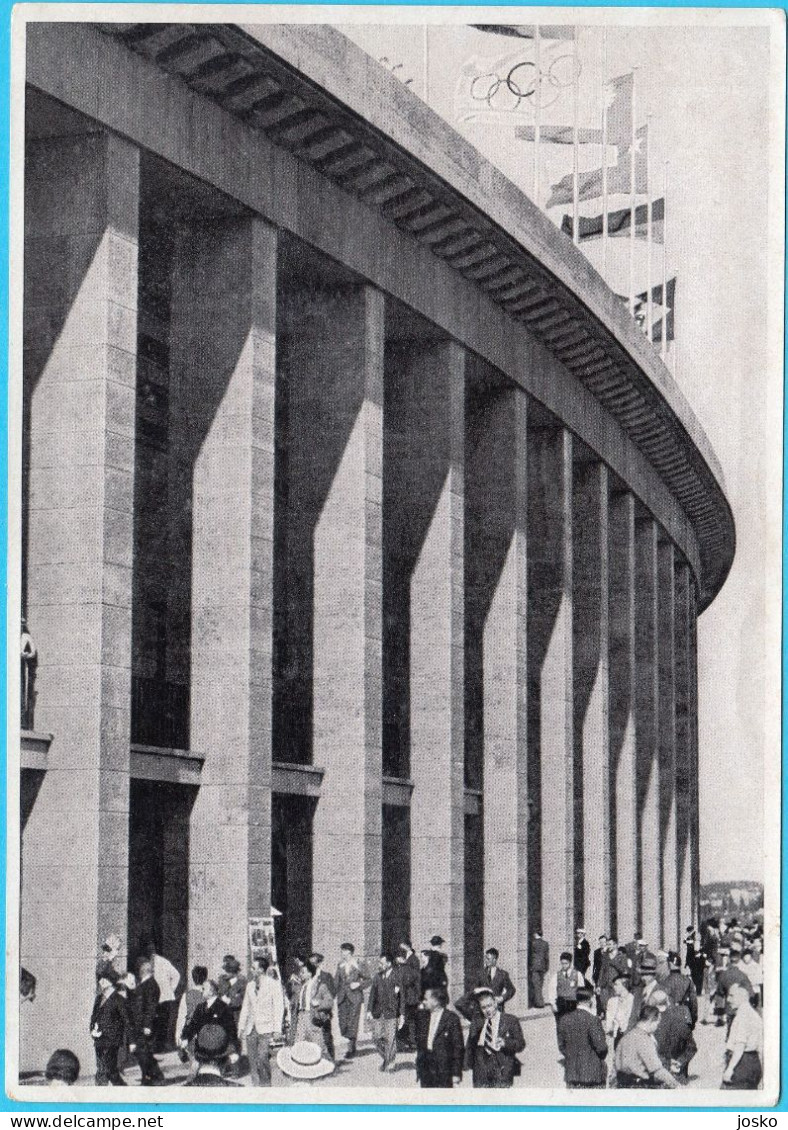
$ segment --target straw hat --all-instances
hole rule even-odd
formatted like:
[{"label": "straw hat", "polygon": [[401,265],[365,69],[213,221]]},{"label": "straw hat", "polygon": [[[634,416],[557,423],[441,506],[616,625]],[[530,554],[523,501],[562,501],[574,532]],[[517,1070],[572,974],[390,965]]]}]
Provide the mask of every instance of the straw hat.
[{"label": "straw hat", "polygon": [[334,1069],[334,1064],[328,1060],[323,1058],[320,1047],[316,1043],[301,1040],[296,1042],[292,1047],[284,1047],[277,1053],[277,1062],[280,1069],[288,1076],[299,1079],[315,1079],[332,1073]]}]

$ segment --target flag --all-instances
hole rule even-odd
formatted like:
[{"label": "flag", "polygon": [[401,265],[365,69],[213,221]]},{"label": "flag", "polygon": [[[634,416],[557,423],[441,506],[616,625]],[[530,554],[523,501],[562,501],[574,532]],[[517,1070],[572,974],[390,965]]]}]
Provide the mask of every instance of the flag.
[{"label": "flag", "polygon": [[[625,146],[618,146],[618,165],[608,166],[607,177],[607,190],[609,195],[629,194],[631,190],[631,142],[628,138]],[[636,137],[635,160],[635,181],[634,192],[639,193],[647,193],[647,170],[646,151],[648,126],[644,125],[638,129]],[[593,170],[581,172],[578,177],[578,199],[582,201],[602,197],[604,170],[600,168]],[[570,172],[552,187],[552,193],[546,204],[546,208],[573,203],[574,175]]]},{"label": "flag", "polygon": [[[489,33],[503,36],[527,39],[534,39],[536,35],[536,25],[511,25],[484,24],[480,25],[469,25],[474,29]],[[540,38],[546,40],[575,40],[575,25],[538,25]]]},{"label": "flag", "polygon": [[[631,210],[627,208],[608,213],[608,235],[613,238],[630,234]],[[603,215],[592,217],[580,217],[578,225],[579,233],[579,242],[600,238],[603,233]],[[665,212],[665,201],[663,197],[652,202],[651,210],[652,230],[652,238],[655,243],[662,243]],[[635,238],[646,239],[648,234],[648,204],[640,204],[635,210]],[[561,230],[572,238],[573,234],[573,223],[571,215],[564,215]]]},{"label": "flag", "polygon": [[[540,129],[540,141],[564,145],[574,145],[574,126],[542,125]],[[577,133],[578,144],[602,144],[602,130],[594,127],[579,127]],[[531,124],[526,124],[515,127],[515,137],[520,140],[535,141],[535,126]]]},{"label": "flag", "polygon": [[[666,281],[666,305],[663,305],[663,287],[660,283],[651,289],[652,307],[652,329],[651,340],[657,344],[662,342],[663,324],[666,332],[666,342],[674,341],[674,321],[676,276]],[[633,316],[647,334],[648,329],[646,322],[648,314],[648,290],[636,295]],[[624,303],[628,305],[629,299],[623,296],[616,296]]]},{"label": "flag", "polygon": [[605,85],[604,92],[605,105],[607,113],[607,144],[615,146],[619,149],[630,148],[633,129],[633,110],[634,76],[632,72],[613,79]]}]

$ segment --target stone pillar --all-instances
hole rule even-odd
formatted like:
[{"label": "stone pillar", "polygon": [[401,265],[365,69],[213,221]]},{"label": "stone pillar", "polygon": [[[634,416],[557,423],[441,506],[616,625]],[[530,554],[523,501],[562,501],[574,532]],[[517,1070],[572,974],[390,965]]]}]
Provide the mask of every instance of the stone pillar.
[{"label": "stone pillar", "polygon": [[574,918],[573,692],[572,649],[572,435],[561,427],[535,427],[529,431],[528,474],[528,575],[529,799],[531,803],[533,837],[529,832],[529,869],[532,883],[539,881],[538,891],[532,884],[529,896],[534,927],[540,925],[554,955],[573,944]]},{"label": "stone pillar", "polygon": [[662,885],[662,949],[678,949],[680,941],[678,928],[677,852],[676,779],[676,701],[675,678],[675,595],[674,550],[672,543],[666,539],[660,539],[658,546],[658,601],[659,719],[659,796]]},{"label": "stone pillar", "polygon": [[379,291],[365,286],[327,292],[297,290],[288,299],[285,371],[288,385],[287,547],[290,638],[299,708],[310,719],[311,761],[325,771],[313,822],[312,942],[333,962],[343,939],[353,941],[360,955],[374,956],[380,948],[382,895],[381,862],[382,812],[381,694],[382,673],[381,640],[382,431],[384,299]]},{"label": "stone pillar", "polygon": [[611,492],[609,507],[609,671],[610,783],[613,799],[611,806],[612,880],[615,912],[611,917],[611,928],[622,944],[633,938],[639,923],[639,902],[637,868],[638,851],[636,782],[635,577],[635,498],[630,492],[615,490]]},{"label": "stone pillar", "polygon": [[451,996],[464,988],[464,588],[463,561],[465,353],[454,341],[415,345],[397,352],[397,373],[389,370],[388,379],[398,382],[397,413],[390,425],[400,430],[400,504],[409,508],[408,541],[412,563],[410,578],[410,774],[414,784],[411,806],[411,931],[414,944],[420,948],[437,932],[447,941]]},{"label": "stone pillar", "polygon": [[183,503],[191,507],[191,750],[205,758],[200,789],[192,810],[189,855],[189,957],[217,969],[225,951],[242,958],[248,950],[248,916],[268,913],[270,906],[271,667],[274,400],[276,309],[276,232],[262,221],[250,218],[205,220],[180,234],[174,262],[171,325],[171,364],[172,434],[188,476]]},{"label": "stone pillar", "polygon": [[481,693],[480,722],[473,730],[481,735],[484,845],[484,945],[496,947],[525,1000],[528,949],[527,866],[528,807],[527,770],[526,628],[527,624],[527,397],[519,389],[494,387],[482,380],[468,404],[465,469],[466,680],[474,679]]},{"label": "stone pillar", "polygon": [[695,790],[693,779],[691,706],[692,698],[690,651],[691,647],[690,608],[690,591],[693,584],[689,565],[677,556],[675,564],[675,680],[676,758],[677,875],[678,889],[678,928],[680,936],[693,919],[692,863],[691,854],[692,807]]},{"label": "stone pillar", "polygon": [[129,782],[131,627],[139,182],[139,151],[117,137],[96,133],[29,141],[26,158],[24,340],[25,458],[29,505],[26,546],[26,608],[29,627],[39,649],[36,726],[53,734],[48,768],[24,830],[21,921],[21,963],[38,977],[37,1000],[22,1011],[23,1045],[21,1066],[43,1068],[52,1049],[72,1047],[91,1072],[94,1058],[86,1023],[95,990],[94,972],[99,943],[110,931],[126,939]]},{"label": "stone pillar", "polygon": [[575,890],[576,912],[593,938],[610,930],[609,710],[608,471],[605,465],[597,461],[576,461],[574,466],[572,543],[573,551],[573,637],[575,865]]},{"label": "stone pillar", "polygon": [[690,712],[691,781],[692,785],[690,819],[690,852],[692,881],[691,885],[693,910],[692,921],[699,924],[700,874],[699,814],[700,797],[699,792],[699,746],[698,723],[698,685],[697,590],[694,582],[690,585],[689,602],[689,621],[690,647],[689,651],[690,673]]},{"label": "stone pillar", "polygon": [[636,767],[639,844],[637,886],[640,892],[639,928],[651,949],[660,946],[662,929],[660,828],[659,823],[659,693],[657,552],[658,526],[650,516],[639,516],[636,523],[635,551],[636,567],[635,611],[636,695]]}]

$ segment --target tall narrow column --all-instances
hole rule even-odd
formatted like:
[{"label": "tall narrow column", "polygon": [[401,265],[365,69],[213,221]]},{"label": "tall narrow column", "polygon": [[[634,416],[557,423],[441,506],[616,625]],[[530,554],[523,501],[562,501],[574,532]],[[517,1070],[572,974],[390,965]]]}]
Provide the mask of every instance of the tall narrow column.
[{"label": "tall narrow column", "polygon": [[93,994],[97,942],[112,931],[126,939],[129,776],[131,629],[139,179],[139,151],[118,138],[98,133],[28,142],[26,161],[24,363],[28,497],[26,613],[39,652],[36,727],[53,734],[48,766],[24,832],[20,961],[39,979],[36,1005],[23,1014],[24,1058],[39,1068],[53,1048],[67,1045],[92,1064],[91,1041],[73,1021],[74,1009],[88,1007]]},{"label": "tall narrow column", "polygon": [[638,852],[636,780],[636,724],[635,607],[635,499],[631,493],[615,490],[611,493],[609,509],[609,694],[610,759],[612,800],[610,811],[615,914],[611,916],[611,928],[622,943],[633,938],[639,924],[639,904],[637,866]]},{"label": "tall narrow column", "polygon": [[674,550],[672,543],[660,538],[658,546],[658,601],[659,723],[659,793],[662,893],[662,947],[666,949],[678,949],[680,941],[678,928],[676,781],[676,701],[675,678],[675,595]]},{"label": "tall narrow column", "polygon": [[610,904],[609,737],[608,471],[604,464],[594,461],[575,461],[573,491],[573,608],[574,714],[575,888],[576,912],[594,937],[609,930]]},{"label": "tall narrow column", "polygon": [[411,806],[411,933],[418,946],[437,933],[448,941],[450,992],[462,991],[464,974],[464,810],[463,621],[464,617],[463,536],[465,354],[453,341],[411,346],[396,352],[396,371],[389,369],[386,379],[396,382],[395,413],[389,424],[400,432],[399,504],[408,509],[407,542],[410,562],[410,774],[414,784]]},{"label": "tall narrow column", "polygon": [[692,698],[690,652],[691,636],[689,615],[692,580],[689,565],[677,558],[675,564],[675,692],[677,857],[679,934],[693,921],[691,838],[692,808],[695,788],[692,778],[692,731],[690,714]]},{"label": "tall narrow column", "polygon": [[541,925],[554,954],[572,943],[574,926],[573,683],[572,656],[572,435],[561,427],[535,427],[529,430],[528,473],[528,575],[529,799],[532,805],[532,836],[529,830],[529,868],[532,884],[537,876],[540,888],[529,892],[535,926]]},{"label": "tall narrow column", "polygon": [[204,758],[202,781],[191,816],[189,954],[216,968],[225,952],[246,952],[248,916],[268,913],[270,903],[271,665],[271,593],[276,287],[276,232],[261,220],[244,218],[218,220],[181,233],[173,273],[171,336],[171,388],[174,442],[179,446],[185,475],[184,504],[191,507],[191,749]]},{"label": "tall narrow column", "polygon": [[698,687],[697,590],[694,582],[690,585],[689,611],[690,649],[689,653],[690,671],[690,712],[691,779],[693,787],[691,797],[690,824],[690,849],[692,884],[691,883],[693,909],[692,922],[699,923],[700,873],[699,819],[700,790],[699,784]]},{"label": "tall narrow column", "polygon": [[303,758],[325,771],[313,823],[312,942],[333,959],[342,940],[352,940],[360,954],[374,955],[381,944],[382,879],[381,628],[381,512],[384,298],[379,291],[365,286],[327,292],[296,290],[287,302],[285,374],[288,385],[287,544],[290,667],[295,691],[289,707],[305,717]]},{"label": "tall narrow column", "polygon": [[[466,430],[465,528],[466,612],[466,710],[482,712],[468,736],[469,744],[480,735],[483,795],[484,883],[484,944],[495,946],[523,994],[527,985],[528,913],[527,835],[528,831],[526,666],[527,586],[526,530],[527,526],[527,397],[518,389],[491,387],[483,375],[469,397]],[[479,689],[472,705],[467,692],[474,683]]]},{"label": "tall narrow column", "polygon": [[658,529],[654,520],[647,515],[636,521],[636,543],[635,641],[637,690],[636,697],[636,765],[639,843],[637,884],[640,891],[640,929],[646,941],[652,948],[659,946],[662,932],[660,831],[659,818],[659,705],[658,610],[657,552]]}]

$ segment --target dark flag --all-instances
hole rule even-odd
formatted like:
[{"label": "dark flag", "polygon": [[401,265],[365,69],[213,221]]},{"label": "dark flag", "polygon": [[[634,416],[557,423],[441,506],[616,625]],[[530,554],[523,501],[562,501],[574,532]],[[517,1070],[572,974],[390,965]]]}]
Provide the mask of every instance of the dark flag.
[{"label": "dark flag", "polygon": [[[667,305],[663,305],[663,288],[662,283],[652,287],[652,329],[651,340],[656,344],[661,344],[664,325],[666,333],[666,342],[674,341],[675,292],[676,280],[675,276],[667,281],[666,288]],[[636,296],[633,314],[635,319],[647,334],[648,300],[648,292],[644,291]],[[618,295],[619,299],[628,306],[629,300],[624,296]]]},{"label": "dark flag", "polygon": [[[631,208],[625,208],[608,213],[608,236],[613,237],[628,236],[631,230]],[[579,242],[601,238],[603,233],[603,215],[592,217],[579,217]],[[663,197],[652,202],[651,210],[652,230],[652,238],[655,243],[662,243],[665,214],[665,201]],[[648,204],[641,204],[635,208],[635,237],[646,239],[648,234]],[[573,221],[571,216],[564,215],[561,227],[561,231],[573,238]]]}]

